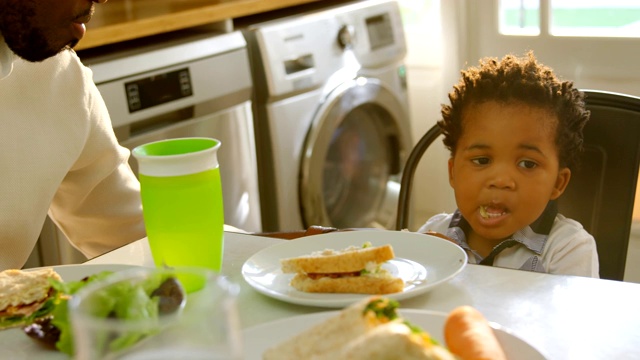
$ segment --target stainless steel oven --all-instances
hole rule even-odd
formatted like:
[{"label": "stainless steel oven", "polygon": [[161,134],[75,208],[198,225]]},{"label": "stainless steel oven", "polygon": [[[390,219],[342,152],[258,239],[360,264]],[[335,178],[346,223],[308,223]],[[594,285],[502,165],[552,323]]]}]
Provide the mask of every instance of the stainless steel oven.
[{"label": "stainless steel oven", "polygon": [[[259,199],[255,144],[251,106],[252,82],[244,37],[238,32],[222,32],[202,29],[161,36],[158,40],[124,44],[111,51],[104,51],[80,53],[81,60],[93,71],[94,79],[108,108],[117,138],[122,145],[130,149],[142,143],[169,138],[195,136],[213,137],[221,140],[222,146],[218,154],[221,172],[225,210],[225,223],[245,230],[258,232],[262,230]],[[35,266],[40,266],[83,261],[84,257],[69,245],[63,234],[48,219],[39,241]],[[130,158],[131,167],[136,171],[135,159]]]}]

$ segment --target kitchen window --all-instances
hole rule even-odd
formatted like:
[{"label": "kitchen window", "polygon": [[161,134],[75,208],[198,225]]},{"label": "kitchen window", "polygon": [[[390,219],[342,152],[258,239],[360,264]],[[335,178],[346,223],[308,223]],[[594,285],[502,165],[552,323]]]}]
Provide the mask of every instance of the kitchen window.
[{"label": "kitchen window", "polygon": [[[506,35],[522,35],[535,36],[545,31],[554,36],[599,37],[640,37],[640,3],[636,0],[610,0],[606,1],[596,0],[500,0],[499,5],[499,25],[500,33]],[[548,11],[542,10],[548,7]]]}]

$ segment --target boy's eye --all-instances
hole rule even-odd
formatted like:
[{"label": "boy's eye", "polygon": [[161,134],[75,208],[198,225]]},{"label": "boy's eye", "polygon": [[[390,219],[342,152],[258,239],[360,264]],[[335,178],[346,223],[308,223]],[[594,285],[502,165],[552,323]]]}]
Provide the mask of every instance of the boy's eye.
[{"label": "boy's eye", "polygon": [[532,169],[536,167],[537,167],[537,163],[533,162],[535,161],[527,160],[523,160],[518,163],[518,166],[528,169]]},{"label": "boy's eye", "polygon": [[472,162],[477,165],[485,165],[489,164],[490,161],[489,158],[483,157],[479,157],[481,158],[477,158],[471,159]]}]

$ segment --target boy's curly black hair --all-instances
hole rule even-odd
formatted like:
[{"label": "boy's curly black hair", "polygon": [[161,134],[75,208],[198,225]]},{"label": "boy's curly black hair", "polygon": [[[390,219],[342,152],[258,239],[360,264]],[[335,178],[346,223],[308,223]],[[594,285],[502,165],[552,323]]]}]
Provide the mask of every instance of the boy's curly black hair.
[{"label": "boy's curly black hair", "polygon": [[578,158],[583,146],[583,128],[589,118],[590,113],[585,109],[584,96],[579,90],[575,89],[571,81],[560,81],[550,68],[538,63],[532,52],[528,52],[526,57],[519,58],[509,54],[500,61],[495,58],[481,58],[479,67],[473,67],[461,72],[462,76],[460,81],[449,94],[450,105],[442,105],[441,112],[443,119],[437,122],[444,134],[443,144],[454,154],[463,129],[462,121],[465,110],[471,105],[491,101],[506,103],[518,102],[548,110],[559,118],[555,141],[558,151],[560,166],[572,168],[578,164]]}]

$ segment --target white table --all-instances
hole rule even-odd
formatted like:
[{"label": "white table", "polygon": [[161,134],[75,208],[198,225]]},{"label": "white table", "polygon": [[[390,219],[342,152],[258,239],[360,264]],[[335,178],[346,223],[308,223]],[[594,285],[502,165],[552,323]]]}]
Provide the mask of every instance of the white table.
[{"label": "white table", "polygon": [[[425,294],[401,302],[401,308],[427,309],[448,312],[457,306],[465,304],[474,306],[490,320],[506,327],[538,349],[549,359],[640,359],[640,284],[567,276],[550,275],[476,265],[468,265],[457,277]],[[255,291],[241,277],[241,267],[250,256],[262,249],[285,240],[276,239],[229,232],[225,232],[225,248],[222,272],[242,286],[239,301],[243,326],[247,327],[290,316],[330,310],[331,309],[294,305],[270,298]],[[86,262],[90,264],[127,264],[153,266],[148,242],[144,239]]]}]

